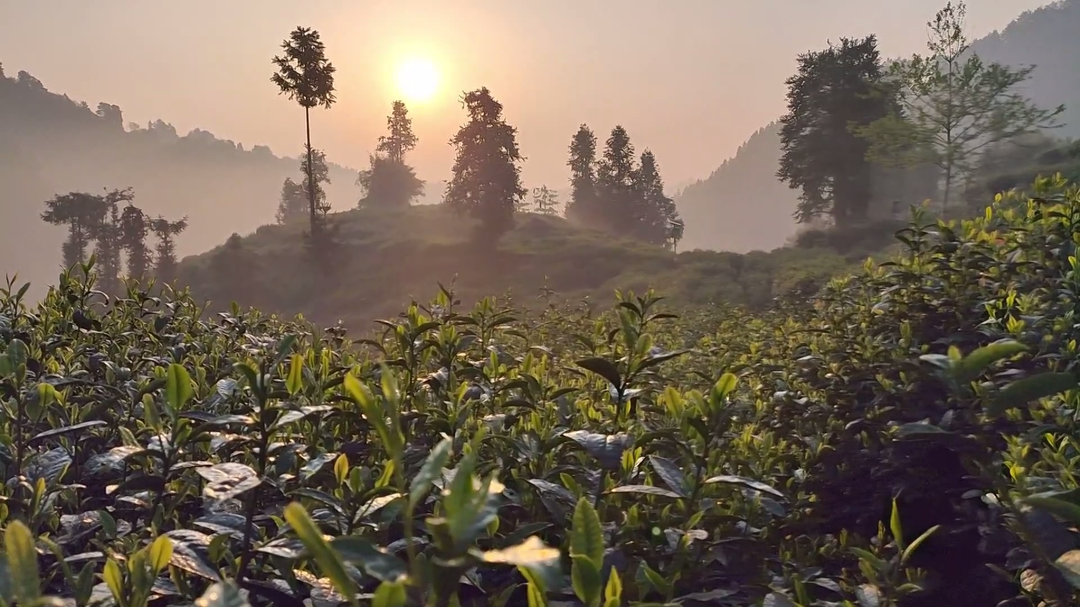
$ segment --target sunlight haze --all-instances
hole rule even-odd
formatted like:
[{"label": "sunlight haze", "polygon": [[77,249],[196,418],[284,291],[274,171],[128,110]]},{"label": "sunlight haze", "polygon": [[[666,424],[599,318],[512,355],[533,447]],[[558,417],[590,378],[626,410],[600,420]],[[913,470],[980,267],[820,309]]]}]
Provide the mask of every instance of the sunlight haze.
[{"label": "sunlight haze", "polygon": [[[318,29],[336,69],[337,105],[312,112],[312,127],[332,162],[361,168],[383,130],[391,100],[406,96],[420,142],[412,157],[418,175],[432,183],[447,178],[454,155],[447,142],[464,119],[458,98],[463,91],[487,86],[504,106],[508,122],[518,128],[526,186],[567,187],[566,148],[579,123],[588,122],[602,141],[617,122],[624,125],[638,148],[654,150],[669,188],[707,176],[756,130],[784,112],[784,80],[793,73],[796,55],[838,38],[877,34],[884,57],[924,51],[926,22],[940,6],[938,0],[912,0],[901,3],[878,0],[708,0],[597,2],[509,2],[488,0],[448,3],[431,0],[297,3],[280,0],[192,1],[174,4],[121,0],[104,2],[0,0],[0,57],[9,73],[27,69],[51,89],[95,106],[100,100],[121,106],[126,123],[164,119],[183,133],[197,127],[245,145],[268,144],[278,155],[296,155],[303,147],[303,124],[298,107],[274,89],[270,59],[297,24]],[[1001,28],[1021,12],[1045,4],[1042,0],[969,0],[968,23],[972,39]],[[425,66],[401,82],[405,65]]]}]

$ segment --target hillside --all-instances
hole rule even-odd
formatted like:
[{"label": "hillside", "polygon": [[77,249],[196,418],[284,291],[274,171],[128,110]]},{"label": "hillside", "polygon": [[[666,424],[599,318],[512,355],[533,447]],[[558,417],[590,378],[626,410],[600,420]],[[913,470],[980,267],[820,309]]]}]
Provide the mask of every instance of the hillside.
[{"label": "hillside", "polygon": [[[103,106],[100,114],[64,95],[53,93],[30,74],[22,72],[0,78],[0,245],[0,276],[16,273],[38,286],[54,282],[60,268],[59,246],[64,229],[44,224],[40,219],[43,201],[59,193],[133,187],[137,205],[152,215],[161,214],[174,218],[188,215],[190,228],[177,239],[181,255],[204,251],[224,241],[234,231],[245,233],[273,220],[283,180],[289,176],[299,180],[299,161],[276,156],[265,146],[246,147],[197,129],[181,137],[172,126],[160,120],[135,130],[124,123],[121,108]],[[355,171],[331,163],[328,199],[336,208],[350,208],[359,197]]]},{"label": "hillside", "polygon": [[515,228],[503,237],[495,251],[481,250],[468,241],[473,222],[455,215],[441,205],[418,205],[403,209],[363,209],[336,214],[343,241],[333,275],[324,279],[312,274],[302,256],[298,226],[265,225],[248,237],[236,237],[211,251],[182,260],[179,279],[199,298],[210,298],[215,308],[227,308],[231,301],[289,315],[299,313],[320,324],[343,320],[349,327],[362,328],[375,318],[394,315],[414,298],[424,302],[437,292],[437,283],[453,286],[464,302],[511,290],[518,302],[531,305],[544,288],[554,291],[558,298],[608,300],[616,289],[657,288],[682,305],[721,302],[763,306],[804,279],[823,280],[863,262],[866,251],[853,251],[845,257],[828,250],[785,249],[748,254],[704,251],[677,253],[574,227],[561,218],[522,213]]},{"label": "hillside", "polygon": [[[780,156],[779,141],[779,123],[773,123],[757,131],[738,150],[734,157],[726,161],[707,178],[685,187],[675,200],[686,222],[684,247],[733,251],[766,250],[781,246],[797,231],[797,225],[791,215],[798,203],[798,195],[775,177]],[[1080,40],[1072,33],[1080,29],[1080,0],[1064,0],[1036,10],[1025,12],[1005,28],[973,42],[973,49],[985,59],[1013,66],[1037,65],[1032,78],[1025,86],[1024,93],[1044,108],[1066,104],[1065,127],[1052,133],[1058,137],[1080,137],[1080,71],[1075,68],[1076,57],[1080,57]]]}]

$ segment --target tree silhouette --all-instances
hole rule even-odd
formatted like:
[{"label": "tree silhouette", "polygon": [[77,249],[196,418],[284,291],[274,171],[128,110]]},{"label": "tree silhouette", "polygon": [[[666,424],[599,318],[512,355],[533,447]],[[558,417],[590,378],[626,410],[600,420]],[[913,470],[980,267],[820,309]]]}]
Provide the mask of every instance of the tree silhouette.
[{"label": "tree silhouette", "polygon": [[883,85],[882,65],[875,36],[870,36],[860,40],[842,38],[839,46],[831,45],[823,51],[806,53],[798,57],[798,72],[787,80],[788,113],[781,119],[781,143],[782,155],[777,175],[793,189],[801,189],[799,205],[794,215],[801,224],[824,215],[830,216],[838,227],[865,219],[872,194],[871,166],[866,157],[869,147],[866,141],[852,131],[851,125],[867,125],[889,114],[895,99]]},{"label": "tree silhouette", "polygon": [[469,118],[450,142],[457,149],[452,178],[447,187],[445,201],[449,207],[481,219],[483,231],[476,234],[479,239],[492,243],[511,226],[516,205],[524,198],[526,191],[521,185],[519,163],[523,160],[516,141],[516,129],[505,122],[502,116],[502,105],[492,97],[486,87],[465,94],[463,102]]},{"label": "tree silhouette", "polygon": [[377,152],[385,153],[390,160],[403,163],[406,154],[418,144],[418,137],[413,133],[411,120],[408,116],[408,111],[403,101],[397,100],[392,103],[392,111],[387,120],[388,135],[380,137],[376,148]]},{"label": "tree silhouette", "polygon": [[318,248],[323,237],[316,199],[317,189],[314,172],[315,164],[311,144],[310,109],[321,105],[328,110],[336,100],[334,93],[334,77],[335,69],[325,56],[325,47],[316,30],[298,26],[282,44],[283,54],[272,58],[277,70],[270,79],[279,87],[280,92],[298,103],[305,110],[307,165],[307,192],[309,200],[310,232],[311,243]]},{"label": "tree silhouette", "polygon": [[664,184],[654,155],[649,149],[641,154],[639,169],[635,176],[635,188],[637,192],[637,211],[635,219],[635,226],[637,234],[641,239],[652,244],[663,245],[668,244],[672,223],[681,221],[673,200],[664,194]]},{"label": "tree silhouette", "polygon": [[100,218],[91,226],[91,235],[95,243],[95,252],[98,262],[100,287],[105,293],[116,294],[120,289],[121,255],[123,238],[121,217],[119,209],[119,202],[132,202],[133,198],[132,190],[128,188],[123,190],[113,190],[97,198],[96,204],[103,209]]},{"label": "tree silhouette", "polygon": [[286,177],[283,184],[278,207],[275,218],[279,224],[291,223],[308,215],[308,196],[303,185],[294,182],[291,177]]},{"label": "tree silhouette", "polygon": [[572,188],[571,198],[566,209],[566,218],[587,226],[598,226],[602,224],[603,211],[598,204],[596,176],[597,167],[596,156],[597,138],[586,124],[582,124],[574,136],[569,148],[569,158],[567,164],[570,168],[571,174],[570,180]]},{"label": "tree silhouette", "polygon": [[614,127],[607,141],[603,157],[598,163],[597,192],[602,210],[602,227],[623,235],[630,235],[638,233],[636,229],[640,214],[636,181],[635,152],[626,130],[621,125]]},{"label": "tree silhouette", "polygon": [[151,229],[157,237],[155,268],[154,272],[158,280],[164,283],[172,283],[176,277],[177,260],[174,237],[184,231],[188,226],[186,217],[176,221],[170,221],[159,215],[151,223]]},{"label": "tree silhouette", "polygon": [[557,215],[558,193],[545,185],[532,189],[532,210],[537,213],[543,215]]},{"label": "tree silhouette", "polygon": [[93,225],[104,217],[105,208],[100,204],[98,197],[82,192],[72,192],[67,194],[55,196],[45,202],[46,209],[41,216],[42,220],[53,225],[68,225],[68,236],[62,247],[64,268],[69,269],[86,261],[87,248],[91,242]]},{"label": "tree silhouette", "polygon": [[405,155],[416,146],[418,139],[413,132],[407,108],[402,101],[393,101],[391,114],[387,119],[388,135],[379,138],[375,154],[369,155],[370,168],[359,172],[357,183],[366,193],[357,206],[364,207],[374,204],[386,206],[405,206],[422,193],[424,188],[424,182],[416,177],[414,169],[405,162]]},{"label": "tree silhouette", "polygon": [[146,243],[146,239],[150,230],[150,221],[146,214],[139,208],[130,203],[125,208],[120,217],[120,238],[121,246],[127,254],[127,266],[129,278],[139,281],[144,280],[149,273],[151,262],[151,256],[149,248]]}]

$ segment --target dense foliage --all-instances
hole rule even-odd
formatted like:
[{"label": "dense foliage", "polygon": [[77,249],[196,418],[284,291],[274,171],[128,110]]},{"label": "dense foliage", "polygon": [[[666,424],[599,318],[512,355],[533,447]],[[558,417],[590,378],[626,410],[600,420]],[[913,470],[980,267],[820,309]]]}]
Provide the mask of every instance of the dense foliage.
[{"label": "dense foliage", "polygon": [[13,284],[0,295],[0,460],[5,480],[0,516],[5,527],[0,599],[34,606],[42,594],[67,597],[68,604],[198,604],[331,605],[477,605],[620,604],[917,605],[1070,604],[1080,583],[1077,482],[1076,374],[1080,189],[1041,181],[1035,200],[1003,196],[981,218],[957,224],[915,223],[896,234],[906,249],[893,261],[832,282],[812,301],[796,295],[759,314],[726,307],[671,315],[655,297],[626,294],[604,315],[556,302],[537,314],[488,300],[463,310],[445,288],[433,302],[386,321],[373,339],[350,342],[340,328],[324,329],[239,310],[208,317],[187,294],[154,298],[133,288],[124,298],[102,299],[88,265],[64,274],[39,306],[27,308]]}]

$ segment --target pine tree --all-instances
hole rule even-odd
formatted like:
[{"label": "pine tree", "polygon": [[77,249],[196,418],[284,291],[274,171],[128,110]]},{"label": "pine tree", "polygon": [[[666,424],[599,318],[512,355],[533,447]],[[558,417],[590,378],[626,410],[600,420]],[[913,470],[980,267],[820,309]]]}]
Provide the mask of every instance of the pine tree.
[{"label": "pine tree", "polygon": [[390,160],[404,163],[405,155],[417,146],[418,140],[412,129],[412,122],[408,115],[408,111],[403,101],[398,100],[393,102],[391,115],[387,119],[388,136],[380,136],[376,151],[381,153],[385,153]]},{"label": "pine tree", "polygon": [[620,125],[613,129],[607,141],[603,157],[598,164],[597,187],[599,206],[602,210],[602,227],[612,230],[616,233],[628,236],[634,234],[639,215],[637,190],[635,186],[636,174],[634,148],[625,129]]},{"label": "pine tree", "polygon": [[480,218],[483,230],[475,235],[484,242],[494,243],[499,235],[511,227],[515,207],[527,193],[520,183],[520,170],[519,163],[523,160],[516,141],[516,129],[505,122],[502,116],[502,105],[492,97],[489,90],[485,87],[466,94],[463,101],[468,114],[468,122],[462,126],[450,143],[457,149],[452,178],[447,187],[445,202],[450,208]]},{"label": "pine tree", "polygon": [[532,211],[538,214],[545,215],[556,215],[559,202],[557,192],[544,185],[532,190]]},{"label": "pine tree", "polygon": [[366,193],[357,206],[363,207],[371,205],[394,206],[407,206],[415,198],[423,193],[424,181],[417,178],[414,169],[405,162],[405,155],[416,146],[418,139],[412,131],[412,125],[405,104],[401,101],[394,101],[391,114],[387,119],[388,135],[380,137],[374,154],[369,156],[370,168],[359,172],[357,183]]},{"label": "pine tree", "polygon": [[638,211],[635,218],[637,235],[643,240],[652,244],[663,245],[668,243],[672,224],[680,219],[673,200],[665,195],[663,181],[653,153],[647,150],[641,154],[640,167],[637,171],[635,185],[638,197]]},{"label": "pine tree", "polygon": [[570,180],[572,188],[571,198],[566,209],[566,218],[587,226],[603,226],[603,210],[598,206],[597,185],[596,137],[586,124],[582,124],[573,138],[569,148],[569,158],[567,162],[571,172]]}]

